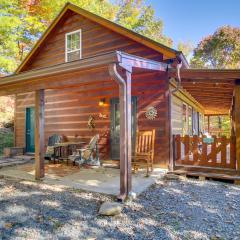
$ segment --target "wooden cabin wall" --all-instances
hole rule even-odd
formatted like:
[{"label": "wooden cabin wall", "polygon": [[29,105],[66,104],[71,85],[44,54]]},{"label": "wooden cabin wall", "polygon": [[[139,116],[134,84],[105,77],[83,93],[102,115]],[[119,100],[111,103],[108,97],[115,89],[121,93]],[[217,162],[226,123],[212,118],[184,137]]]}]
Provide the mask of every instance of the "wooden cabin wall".
[{"label": "wooden cabin wall", "polygon": [[178,134],[182,135],[183,125],[183,106],[184,102],[187,106],[190,106],[195,110],[203,115],[205,115],[204,114],[203,110],[199,109],[199,108],[195,103],[190,100],[187,102],[184,101],[181,97],[185,95],[178,93],[179,96],[175,96],[173,93],[171,96],[171,130],[172,134]]},{"label": "wooden cabin wall", "polygon": [[82,58],[87,58],[99,54],[106,52],[115,51],[122,51],[155,60],[161,61],[163,58],[162,54],[130,39],[108,29],[73,12],[69,10],[63,18],[45,40],[44,42],[35,54],[31,57],[29,62],[21,71],[25,71],[38,68],[47,67],[51,65],[61,64],[65,62],[65,34],[74,31],[81,29],[82,33]]},{"label": "wooden cabin wall", "polygon": [[180,99],[172,95],[171,100],[171,118],[172,134],[176,134],[174,135],[181,134],[182,136],[182,129],[183,125],[182,118],[182,111],[183,101]]},{"label": "wooden cabin wall", "polygon": [[[101,137],[101,158],[109,159],[110,113],[110,105],[102,108],[97,105],[100,98],[105,97],[109,103],[110,98],[118,95],[118,86],[110,78],[109,81],[95,85],[88,86],[84,90],[80,87],[72,89],[56,90],[46,90],[46,125],[45,142],[52,133],[64,134],[69,141],[76,137],[84,138],[88,142],[90,137],[96,133],[100,133]],[[69,10],[63,18],[53,30],[22,70],[23,71],[46,67],[53,65],[60,64],[65,62],[65,34],[74,31],[81,29],[82,33],[82,58],[90,57],[99,54],[111,51],[122,51],[158,61],[162,61],[163,55],[160,53],[117,33],[110,30],[75,13]],[[165,77],[156,76],[157,73],[150,74],[141,76],[138,81],[133,76],[133,90],[132,95],[138,97],[138,125],[139,129],[156,129],[155,162],[167,167],[169,156],[169,129],[168,127],[169,121],[167,117],[168,109],[166,94],[168,87]],[[25,109],[27,105],[33,104],[33,97],[31,93],[17,96],[16,143],[20,146],[25,146]],[[156,106],[159,112],[158,118],[151,121],[147,121],[145,115],[146,108],[153,105]],[[96,128],[93,132],[87,129],[87,120],[90,114],[94,115],[96,119]],[[99,112],[107,115],[108,119],[99,119]],[[86,101],[86,95],[88,96]]]},{"label": "wooden cabin wall", "polygon": [[[70,141],[75,140],[83,140],[88,142],[93,135],[99,133],[100,135],[100,155],[101,159],[110,159],[110,98],[118,97],[118,86],[111,78],[105,80],[82,86],[77,86],[69,88],[61,89],[46,90],[45,127],[45,144],[47,144],[48,137],[55,133],[63,135],[65,139]],[[145,72],[145,73],[133,75],[132,84],[132,96],[137,96],[138,100],[137,105],[137,128],[140,130],[148,130],[155,129],[156,133],[155,149],[155,155],[154,162],[161,165],[163,167],[167,167],[169,158],[169,132],[168,105],[166,93],[168,88],[168,83],[165,76],[155,72]],[[26,107],[34,106],[34,93],[17,94],[16,103],[16,145],[25,147],[25,117]],[[145,115],[146,110],[149,106],[153,106],[157,108],[158,112],[157,118],[153,120],[148,120]],[[95,117],[96,128],[93,130],[88,129],[87,122],[90,115]],[[106,98],[107,106],[101,107],[97,104],[101,98]],[[105,119],[99,117],[100,113],[108,117]]]}]

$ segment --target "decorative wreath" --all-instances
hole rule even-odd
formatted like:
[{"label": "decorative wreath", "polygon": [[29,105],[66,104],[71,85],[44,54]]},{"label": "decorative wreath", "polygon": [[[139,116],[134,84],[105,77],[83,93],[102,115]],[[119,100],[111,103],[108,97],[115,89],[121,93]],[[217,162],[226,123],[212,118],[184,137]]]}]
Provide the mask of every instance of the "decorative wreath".
[{"label": "decorative wreath", "polygon": [[149,107],[146,112],[145,115],[147,119],[152,120],[156,118],[157,116],[157,109],[154,107]]},{"label": "decorative wreath", "polygon": [[94,129],[95,127],[95,121],[94,117],[90,115],[88,121],[88,123],[87,124],[89,129]]}]

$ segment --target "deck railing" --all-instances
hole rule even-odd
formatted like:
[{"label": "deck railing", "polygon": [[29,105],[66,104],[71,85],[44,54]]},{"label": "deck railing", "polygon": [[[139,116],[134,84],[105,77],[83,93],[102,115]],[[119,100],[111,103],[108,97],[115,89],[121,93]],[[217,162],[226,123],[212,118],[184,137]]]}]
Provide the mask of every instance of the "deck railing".
[{"label": "deck railing", "polygon": [[236,137],[232,136],[228,138],[224,136],[219,138],[215,137],[210,138],[195,136],[197,135],[191,136],[187,135],[183,137],[179,135],[173,135],[173,142],[174,146],[173,146],[175,165],[183,165],[205,167],[217,168],[232,169],[236,169]]}]

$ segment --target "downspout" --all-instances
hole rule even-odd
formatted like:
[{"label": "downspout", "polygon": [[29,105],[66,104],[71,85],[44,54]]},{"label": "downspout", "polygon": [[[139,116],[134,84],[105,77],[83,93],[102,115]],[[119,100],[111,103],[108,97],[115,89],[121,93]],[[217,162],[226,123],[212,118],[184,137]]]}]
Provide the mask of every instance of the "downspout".
[{"label": "downspout", "polygon": [[[120,98],[120,148],[120,193],[117,199],[122,201],[124,200],[132,194],[131,189],[132,189],[131,184],[131,180],[129,180],[129,168],[131,168],[131,166],[129,166],[128,151],[128,141],[126,141],[128,138],[128,134],[127,123],[128,119],[126,118],[127,114],[124,114],[124,119],[121,118],[121,113],[128,110],[127,109],[127,84],[126,82],[118,72],[117,69],[117,64],[115,63],[109,65],[109,73],[112,78],[119,84],[119,87],[120,95],[123,99]],[[124,130],[121,130],[121,127],[123,127]],[[128,70],[125,71],[128,72]]]},{"label": "downspout", "polygon": [[172,89],[171,93],[174,93],[178,91],[181,85],[181,80],[180,71],[182,67],[182,61],[181,61],[177,64],[176,68],[177,72],[177,76],[176,77],[178,81],[177,82],[177,86],[173,91]]}]

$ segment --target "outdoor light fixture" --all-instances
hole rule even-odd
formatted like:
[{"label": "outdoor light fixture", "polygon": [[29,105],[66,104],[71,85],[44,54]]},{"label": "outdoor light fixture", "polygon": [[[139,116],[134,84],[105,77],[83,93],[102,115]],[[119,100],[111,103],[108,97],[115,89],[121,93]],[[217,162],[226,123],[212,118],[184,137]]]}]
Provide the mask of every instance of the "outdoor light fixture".
[{"label": "outdoor light fixture", "polygon": [[105,98],[101,98],[99,102],[99,106],[105,106],[106,100]]}]

